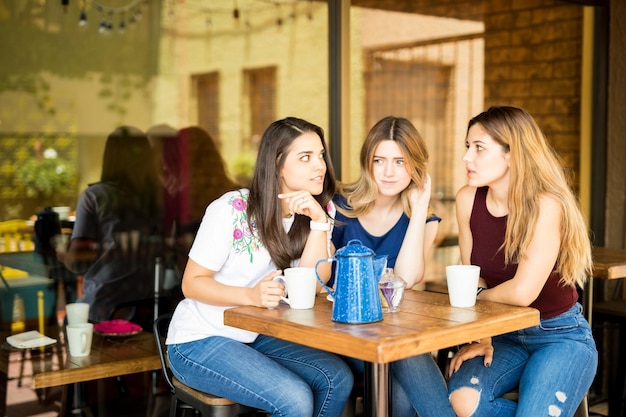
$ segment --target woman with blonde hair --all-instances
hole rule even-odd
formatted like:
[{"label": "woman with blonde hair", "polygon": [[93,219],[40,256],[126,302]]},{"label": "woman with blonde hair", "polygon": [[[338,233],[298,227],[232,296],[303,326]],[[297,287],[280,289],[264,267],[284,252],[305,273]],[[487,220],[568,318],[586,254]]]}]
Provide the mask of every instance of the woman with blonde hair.
[{"label": "woman with blonde hair", "polygon": [[[597,366],[597,352],[589,325],[583,316],[576,286],[582,286],[592,269],[591,248],[587,228],[560,161],[530,114],[523,109],[507,106],[491,108],[470,120],[466,140],[467,151],[464,158],[469,183],[457,192],[456,203],[461,259],[464,264],[473,264],[482,267],[478,299],[538,308],[541,320],[539,326],[486,339],[463,346],[451,361],[449,388],[451,402],[458,416],[572,416],[593,381]],[[515,387],[519,387],[519,400],[515,402],[501,397]]]},{"label": "woman with blonde hair", "polygon": [[333,242],[338,249],[352,239],[359,239],[378,254],[388,256],[388,266],[403,278],[409,289],[423,280],[426,260],[433,245],[441,219],[434,214],[430,206],[431,179],[427,171],[429,155],[425,142],[417,129],[407,118],[389,116],[382,119],[372,127],[362,146],[360,154],[361,175],[356,182],[339,185],[339,195],[334,198],[338,210],[337,225],[333,233]]},{"label": "woman with blonde hair", "polygon": [[[358,239],[378,255],[387,255],[389,267],[412,287],[423,280],[426,260],[434,242],[440,218],[435,215],[429,207],[431,184],[427,169],[429,154],[425,143],[415,126],[406,118],[389,116],[382,119],[373,126],[363,143],[360,156],[361,176],[355,183],[341,185],[340,192],[334,199],[337,209],[336,221],[332,239],[337,248],[344,246],[352,239]],[[454,416],[447,394],[444,378],[430,354],[425,354],[391,363],[392,388],[392,411],[394,417],[413,417],[416,412],[422,417],[439,417]],[[364,372],[363,362],[345,356],[346,361],[357,376]]]}]

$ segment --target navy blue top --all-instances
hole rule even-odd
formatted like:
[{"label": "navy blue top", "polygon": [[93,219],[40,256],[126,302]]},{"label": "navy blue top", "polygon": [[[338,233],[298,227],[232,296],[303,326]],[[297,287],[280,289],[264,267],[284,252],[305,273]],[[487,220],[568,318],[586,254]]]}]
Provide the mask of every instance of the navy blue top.
[{"label": "navy blue top", "polygon": [[[332,241],[336,249],[344,247],[349,240],[356,239],[360,240],[363,245],[373,250],[378,255],[388,255],[387,267],[392,268],[394,267],[399,252],[410,220],[406,213],[403,213],[397,223],[383,235],[377,236],[371,234],[365,230],[357,218],[350,218],[345,216],[339,210],[336,212],[335,223],[332,234]],[[349,209],[346,199],[343,196],[336,194],[333,199],[335,205],[342,208]],[[441,221],[441,218],[434,214],[432,214],[426,219],[426,223],[433,221]],[[334,268],[332,275],[327,285],[331,287],[334,285]]]}]

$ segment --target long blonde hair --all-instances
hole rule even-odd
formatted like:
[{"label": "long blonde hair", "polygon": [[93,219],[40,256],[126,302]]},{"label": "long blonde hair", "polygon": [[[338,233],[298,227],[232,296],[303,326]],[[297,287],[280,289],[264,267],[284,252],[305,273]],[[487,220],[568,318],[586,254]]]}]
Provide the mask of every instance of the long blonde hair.
[{"label": "long blonde hair", "polygon": [[565,285],[577,284],[582,287],[592,270],[591,245],[586,224],[580,211],[578,202],[568,183],[561,160],[549,144],[533,118],[528,112],[520,108],[508,106],[493,107],[471,119],[468,126],[468,130],[475,124],[480,124],[484,130],[510,154],[510,187],[508,193],[508,204],[509,212],[505,237],[503,246],[506,263],[516,263],[527,256],[528,247],[532,239],[539,212],[539,199],[543,196],[548,195],[559,201],[562,207],[561,234],[561,242],[556,269],[562,276],[561,283]]},{"label": "long blonde hair", "polygon": [[[421,135],[415,127],[407,118],[387,116],[376,123],[369,132],[361,148],[360,159],[361,174],[359,179],[355,182],[347,184],[339,184],[339,191],[346,199],[350,209],[336,208],[347,217],[355,218],[369,211],[373,205],[378,195],[378,189],[372,174],[372,168],[374,153],[379,143],[386,140],[392,140],[398,145],[403,155],[405,166],[411,177],[411,184],[421,188],[426,178],[429,154],[425,143]],[[400,193],[404,211],[410,218],[411,214],[408,196],[410,186]]]}]

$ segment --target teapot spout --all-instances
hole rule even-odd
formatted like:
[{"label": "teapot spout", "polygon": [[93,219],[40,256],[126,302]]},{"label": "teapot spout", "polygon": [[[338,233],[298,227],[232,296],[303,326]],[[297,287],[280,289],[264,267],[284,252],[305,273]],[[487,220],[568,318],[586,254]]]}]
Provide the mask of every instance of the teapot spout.
[{"label": "teapot spout", "polygon": [[373,259],[373,263],[374,275],[375,276],[377,281],[379,280],[382,275],[384,270],[387,266],[387,260],[388,256],[386,255],[378,255]]}]

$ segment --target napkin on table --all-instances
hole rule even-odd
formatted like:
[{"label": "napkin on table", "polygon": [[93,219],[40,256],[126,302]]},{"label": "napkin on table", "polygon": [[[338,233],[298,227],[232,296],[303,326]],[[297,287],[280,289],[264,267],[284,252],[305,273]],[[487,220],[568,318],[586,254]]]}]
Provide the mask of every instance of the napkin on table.
[{"label": "napkin on table", "polygon": [[42,347],[56,343],[56,340],[44,335],[37,331],[33,330],[13,335],[6,338],[7,342],[12,346],[16,348],[24,349]]}]

